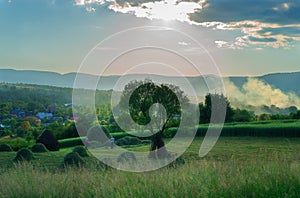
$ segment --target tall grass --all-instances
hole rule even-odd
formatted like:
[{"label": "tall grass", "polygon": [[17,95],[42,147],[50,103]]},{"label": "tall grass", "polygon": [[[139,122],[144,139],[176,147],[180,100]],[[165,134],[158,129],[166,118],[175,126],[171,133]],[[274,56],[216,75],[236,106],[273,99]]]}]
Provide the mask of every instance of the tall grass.
[{"label": "tall grass", "polygon": [[244,161],[233,159],[225,161],[219,161],[203,159],[193,161],[175,169],[171,168],[163,168],[156,171],[144,173],[131,173],[119,171],[115,169],[109,169],[105,171],[98,170],[97,168],[91,169],[80,168],[76,169],[58,170],[54,172],[47,171],[34,168],[29,164],[18,164],[5,172],[1,171],[0,190],[0,197],[277,197],[300,197],[300,165],[299,160],[291,161],[289,157],[282,159],[282,156],[275,156],[272,160],[263,160],[259,159],[255,160]]}]

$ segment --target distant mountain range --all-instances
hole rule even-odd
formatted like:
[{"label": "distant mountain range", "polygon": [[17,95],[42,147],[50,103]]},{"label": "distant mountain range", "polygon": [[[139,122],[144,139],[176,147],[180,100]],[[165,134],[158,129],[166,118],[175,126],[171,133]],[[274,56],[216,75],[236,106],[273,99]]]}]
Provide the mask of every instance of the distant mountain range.
[{"label": "distant mountain range", "polygon": [[[73,87],[74,81],[76,77],[76,73],[59,74],[59,73],[43,71],[18,70],[8,69],[0,69],[0,82],[5,83],[17,83],[30,84],[45,85],[63,87]],[[300,98],[300,72],[295,72],[293,73],[277,73],[254,77],[255,78],[268,84],[273,88],[277,88],[286,93],[294,93]],[[186,77],[196,89],[198,89],[197,93],[205,94],[208,90],[206,83],[210,85],[212,89],[217,88],[221,81],[217,76],[209,75],[203,75],[205,76],[193,77]],[[102,76],[98,84],[97,88],[103,90],[108,90],[113,89],[115,84],[119,81],[121,85],[124,82],[129,79],[144,79],[145,77],[141,75],[137,74],[138,75],[129,75],[121,78],[120,76]],[[93,88],[93,82],[98,82],[99,76],[87,74],[80,74],[80,78],[84,79],[80,85],[77,85],[78,88]],[[249,77],[245,76],[241,76],[239,77],[224,77],[223,80],[230,80],[237,87],[241,89]],[[163,79],[170,83],[175,82],[184,82],[184,77],[170,77],[154,75],[149,75],[149,78],[153,79],[157,79],[159,81]]]}]

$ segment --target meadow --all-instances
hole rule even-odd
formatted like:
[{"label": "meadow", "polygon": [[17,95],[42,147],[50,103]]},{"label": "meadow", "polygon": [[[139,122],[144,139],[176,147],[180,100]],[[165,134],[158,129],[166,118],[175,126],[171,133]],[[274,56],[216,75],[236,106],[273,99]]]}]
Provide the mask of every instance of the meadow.
[{"label": "meadow", "polygon": [[[91,156],[87,157],[82,167],[61,168],[64,156],[72,150],[72,148],[64,148],[57,152],[35,153],[35,159],[30,163],[17,164],[12,162],[16,152],[5,152],[0,154],[0,178],[0,197],[300,197],[300,138],[265,138],[243,137],[221,137],[211,152],[203,158],[198,157],[199,148],[202,141],[202,137],[197,137],[183,155],[186,163],[175,167],[165,167],[155,171],[140,173],[134,173],[126,172],[115,169],[98,166],[98,160]],[[149,150],[149,144],[138,147],[127,148],[129,150]]]}]

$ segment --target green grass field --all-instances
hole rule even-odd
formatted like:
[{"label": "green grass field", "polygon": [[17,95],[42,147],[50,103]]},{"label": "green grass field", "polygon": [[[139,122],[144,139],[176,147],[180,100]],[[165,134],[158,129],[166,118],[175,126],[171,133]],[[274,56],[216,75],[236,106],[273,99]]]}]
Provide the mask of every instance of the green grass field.
[{"label": "green grass field", "polygon": [[[85,159],[86,163],[82,168],[60,169],[64,156],[72,150],[72,148],[61,149],[57,152],[34,154],[35,158],[30,164],[14,164],[12,161],[16,152],[0,153],[0,178],[0,197],[300,197],[300,138],[271,138],[221,137],[211,152],[204,158],[197,157],[202,139],[197,137],[183,156],[186,162],[185,164],[176,168],[164,168],[154,171],[143,173],[133,173],[125,172],[114,169],[104,169],[95,165],[98,161],[92,156]],[[130,150],[148,150],[149,144],[141,147],[128,148]]]}]

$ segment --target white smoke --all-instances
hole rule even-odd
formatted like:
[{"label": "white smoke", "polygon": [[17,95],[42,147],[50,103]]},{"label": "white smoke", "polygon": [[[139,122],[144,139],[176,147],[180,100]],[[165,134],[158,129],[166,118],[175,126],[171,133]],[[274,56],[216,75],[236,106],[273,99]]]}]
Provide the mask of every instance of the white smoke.
[{"label": "white smoke", "polygon": [[277,88],[274,88],[270,85],[256,78],[248,78],[246,83],[242,87],[241,89],[239,88],[232,82],[228,79],[224,80],[226,91],[228,97],[231,102],[232,106],[237,107],[256,106],[256,107],[260,106],[265,105],[269,106],[274,105],[280,108],[284,108],[292,106],[300,107],[300,98],[294,93],[285,93],[281,90]]}]

